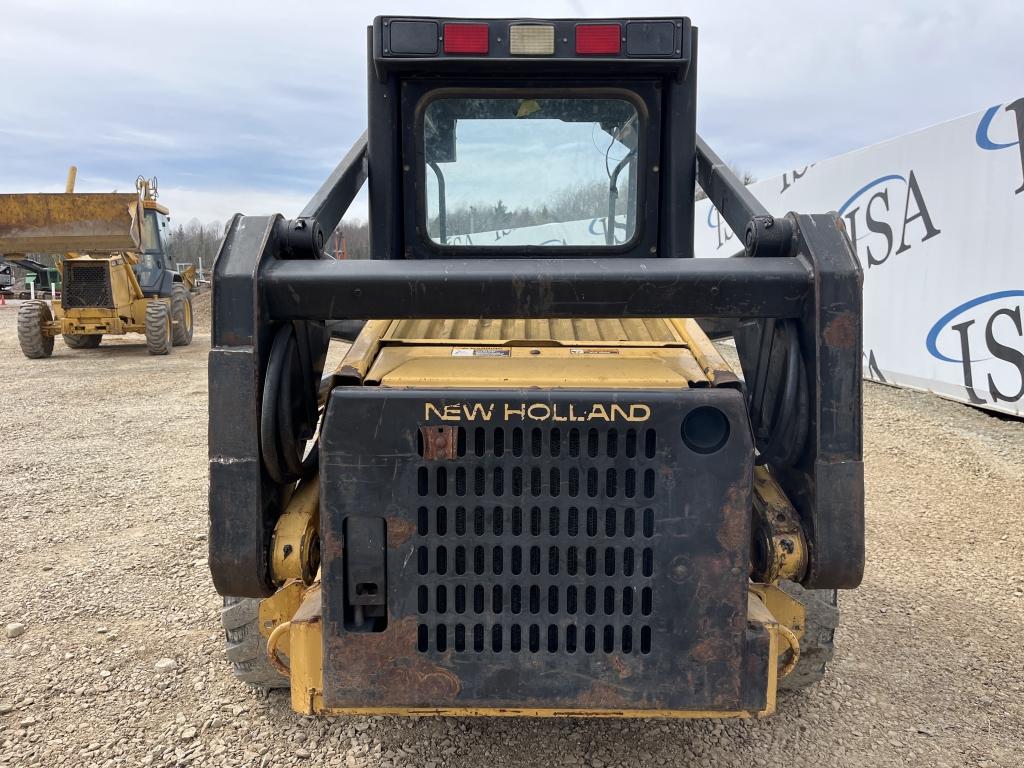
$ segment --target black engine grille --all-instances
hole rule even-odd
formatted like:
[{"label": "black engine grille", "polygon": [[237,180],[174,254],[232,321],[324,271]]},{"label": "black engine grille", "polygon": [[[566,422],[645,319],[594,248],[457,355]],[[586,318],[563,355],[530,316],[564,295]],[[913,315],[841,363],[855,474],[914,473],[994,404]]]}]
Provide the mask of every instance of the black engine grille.
[{"label": "black engine grille", "polygon": [[83,308],[113,308],[113,301],[108,264],[105,262],[89,263],[66,261],[64,267],[64,280],[61,299],[62,305],[66,309]]},{"label": "black engine grille", "polygon": [[[475,428],[469,431],[458,427],[456,463],[423,462],[417,469],[417,573],[418,648],[420,652],[558,653],[650,653],[652,639],[649,621],[654,609],[653,568],[654,509],[650,505],[656,494],[656,430],[650,429]],[[634,464],[624,469],[611,463],[623,457]]]},{"label": "black engine grille", "polygon": [[[752,451],[741,392],[713,389],[632,393],[605,391],[458,391],[340,387],[333,390],[321,432],[321,491],[324,633],[324,700],[326,707],[527,707],[585,709],[733,709],[746,702],[745,677],[760,661],[748,669],[746,622]],[[711,453],[692,452],[681,437],[681,424],[691,411],[704,405],[720,409],[734,428],[725,444]]]}]

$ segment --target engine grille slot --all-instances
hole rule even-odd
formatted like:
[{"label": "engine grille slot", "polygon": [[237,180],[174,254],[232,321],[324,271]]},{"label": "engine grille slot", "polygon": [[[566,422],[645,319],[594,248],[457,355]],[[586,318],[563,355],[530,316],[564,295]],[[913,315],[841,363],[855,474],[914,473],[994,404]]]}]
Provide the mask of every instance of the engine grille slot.
[{"label": "engine grille slot", "polygon": [[658,449],[655,429],[476,427],[461,441],[456,462],[423,461],[417,469],[417,492],[421,501],[416,513],[417,649],[422,653],[650,653],[654,590],[654,508],[650,506],[658,481],[651,461]]},{"label": "engine grille slot", "polygon": [[61,298],[62,306],[67,309],[84,308],[113,308],[113,300],[110,282],[109,268],[106,262],[89,263],[70,261],[64,263],[64,280]]}]

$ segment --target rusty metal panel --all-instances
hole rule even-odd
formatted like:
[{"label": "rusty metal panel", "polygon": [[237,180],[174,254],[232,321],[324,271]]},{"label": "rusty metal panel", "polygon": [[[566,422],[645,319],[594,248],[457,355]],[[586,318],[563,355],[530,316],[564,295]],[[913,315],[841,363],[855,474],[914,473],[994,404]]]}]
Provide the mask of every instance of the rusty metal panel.
[{"label": "rusty metal panel", "polygon": [[0,254],[85,252],[90,253],[106,253],[138,250],[140,242],[139,224],[137,220],[138,196],[133,193],[34,193],[32,194],[0,194]]},{"label": "rusty metal panel", "polygon": [[[324,634],[324,703],[326,707],[539,707],[659,710],[740,710],[764,695],[761,641],[747,635],[747,586],[749,559],[752,451],[742,394],[729,388],[670,391],[413,391],[340,387],[333,390],[321,437]],[[386,584],[385,618],[365,619],[346,602],[346,552],[358,551],[362,567],[372,569],[362,542],[343,540],[347,520],[360,517],[384,518],[387,545],[375,583]],[[692,450],[682,438],[683,419],[700,408],[716,408],[729,424],[725,442],[713,449]],[[429,446],[430,429],[444,437],[442,451]]]}]

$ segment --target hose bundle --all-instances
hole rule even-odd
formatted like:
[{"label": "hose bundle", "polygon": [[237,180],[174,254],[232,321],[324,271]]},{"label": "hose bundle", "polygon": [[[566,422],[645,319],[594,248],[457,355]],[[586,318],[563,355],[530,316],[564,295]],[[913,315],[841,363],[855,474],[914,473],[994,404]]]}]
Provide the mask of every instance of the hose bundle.
[{"label": "hose bundle", "polygon": [[782,466],[792,466],[799,458],[803,449],[809,422],[808,394],[805,368],[800,350],[799,327],[793,319],[779,322],[766,321],[761,324],[761,336],[753,386],[749,392],[748,407],[760,463]]},{"label": "hose bundle", "polygon": [[316,387],[312,385],[308,351],[300,345],[295,326],[289,322],[280,327],[273,338],[263,387],[260,424],[260,443],[264,466],[271,479],[278,484],[293,483],[316,472],[319,456],[319,445],[316,441],[309,452],[305,452],[306,444],[315,436],[318,419]]}]

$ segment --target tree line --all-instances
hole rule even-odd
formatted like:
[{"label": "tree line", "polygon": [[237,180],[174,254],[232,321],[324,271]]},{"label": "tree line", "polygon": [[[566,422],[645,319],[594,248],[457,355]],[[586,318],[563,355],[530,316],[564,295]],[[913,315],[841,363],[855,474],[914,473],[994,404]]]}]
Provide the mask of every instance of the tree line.
[{"label": "tree line", "polygon": [[204,271],[208,271],[212,266],[224,233],[223,227],[216,222],[205,225],[193,218],[189,223],[170,229],[165,240],[166,253],[171,264],[185,264],[202,265]]},{"label": "tree line", "polygon": [[[566,188],[557,193],[550,203],[534,207],[527,206],[511,209],[501,200],[494,204],[462,205],[446,212],[446,232],[449,236],[537,225],[555,222],[575,221],[607,216],[608,185],[600,181],[591,184]],[[368,222],[362,219],[342,220],[325,244],[325,253],[336,258],[370,259],[369,233]],[[624,214],[628,200],[624,184],[620,183],[616,214]],[[439,216],[432,216],[428,222],[428,229],[432,237],[439,239]],[[755,175],[732,166],[744,184],[748,185],[756,181]],[[707,195],[697,186],[696,200],[704,199]],[[204,264],[213,263],[204,259]]]},{"label": "tree line", "polygon": [[[500,199],[494,204],[465,204],[446,210],[446,235],[451,236],[460,235],[606,217],[608,213],[609,197],[609,186],[607,182],[594,182],[589,184],[567,187],[555,193],[551,200],[533,207],[529,206],[510,208]],[[624,184],[620,183],[616,206],[616,215],[625,214],[628,203],[628,195]],[[428,230],[433,239],[440,240],[440,215],[431,218],[428,223]]]}]

